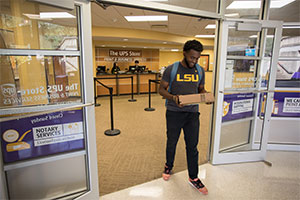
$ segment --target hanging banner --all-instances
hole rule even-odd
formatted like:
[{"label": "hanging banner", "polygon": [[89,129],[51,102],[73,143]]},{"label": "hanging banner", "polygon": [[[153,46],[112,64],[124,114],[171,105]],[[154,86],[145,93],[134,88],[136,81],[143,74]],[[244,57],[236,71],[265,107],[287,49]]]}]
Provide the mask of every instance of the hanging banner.
[{"label": "hanging banner", "polygon": [[58,112],[37,116],[3,122],[0,123],[0,127],[2,151],[4,162],[6,163],[44,156],[75,150],[84,149],[83,120],[83,113],[81,109],[75,110]]},{"label": "hanging banner", "polygon": [[224,95],[223,108],[223,115],[222,122],[250,117],[253,115],[253,100],[255,96],[253,93],[247,93],[245,94],[226,94]]}]

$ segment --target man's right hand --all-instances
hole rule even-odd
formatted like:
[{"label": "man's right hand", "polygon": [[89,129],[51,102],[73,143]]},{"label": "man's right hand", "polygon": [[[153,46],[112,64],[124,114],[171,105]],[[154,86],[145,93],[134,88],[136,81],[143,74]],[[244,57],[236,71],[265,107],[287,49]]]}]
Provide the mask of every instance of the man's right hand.
[{"label": "man's right hand", "polygon": [[178,107],[182,107],[184,106],[180,103],[179,99],[179,96],[177,95],[173,95],[172,99],[176,104]]}]

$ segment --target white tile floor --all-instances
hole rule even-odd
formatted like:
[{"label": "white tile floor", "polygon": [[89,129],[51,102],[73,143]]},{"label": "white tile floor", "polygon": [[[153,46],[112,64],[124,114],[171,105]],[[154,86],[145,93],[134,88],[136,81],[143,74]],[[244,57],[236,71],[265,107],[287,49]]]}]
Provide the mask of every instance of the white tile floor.
[{"label": "white tile floor", "polygon": [[266,160],[272,163],[272,168],[261,162],[248,163],[214,166],[210,164],[206,164],[199,166],[200,170],[199,176],[209,190],[208,196],[203,195],[188,184],[187,179],[187,171],[185,171],[172,175],[169,181],[164,181],[162,178],[106,195],[100,197],[100,200],[182,200],[197,199],[220,200],[250,200],[257,199],[300,200],[300,152],[268,151]]}]

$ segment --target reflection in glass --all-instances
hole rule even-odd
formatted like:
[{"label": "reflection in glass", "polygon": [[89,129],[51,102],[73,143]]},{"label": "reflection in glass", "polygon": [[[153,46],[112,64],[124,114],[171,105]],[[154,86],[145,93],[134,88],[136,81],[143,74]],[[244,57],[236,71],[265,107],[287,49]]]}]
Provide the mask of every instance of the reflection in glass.
[{"label": "reflection in glass", "polygon": [[[249,151],[256,150],[260,150],[260,140],[261,138],[256,136],[256,131],[252,129],[254,128],[253,124],[253,120],[248,120],[250,121],[237,122],[233,124],[222,124],[221,132],[220,147],[219,153],[234,152]],[[261,122],[260,127],[256,127],[256,129],[260,129],[261,131],[262,124]],[[256,137],[256,142],[255,140]]]},{"label": "reflection in glass", "polygon": [[273,29],[267,29],[266,42],[264,56],[269,57],[273,56],[272,55],[272,54],[274,43],[275,30]]},{"label": "reflection in glass", "polygon": [[278,80],[300,80],[300,60],[280,60],[278,61],[276,78]]},{"label": "reflection in glass", "polygon": [[258,56],[258,50],[259,50],[256,43],[257,43],[257,32],[249,31],[237,31],[234,27],[230,27],[229,30],[228,36],[228,40],[227,55],[236,56]]},{"label": "reflection in glass", "polygon": [[[283,37],[281,41],[279,56],[282,57],[300,57],[300,36],[298,35],[299,36],[287,37]],[[298,33],[299,35],[299,31],[298,29]]]},{"label": "reflection in glass", "polygon": [[156,2],[159,3],[171,5],[178,6],[186,8],[190,8],[200,10],[212,12],[216,12],[217,6],[217,0],[200,0],[202,1],[196,0],[189,0],[189,3],[188,3],[184,1],[160,1]]},{"label": "reflection in glass", "polygon": [[249,1],[239,0],[240,1],[226,0],[228,1],[224,1],[225,5],[225,16],[229,18],[234,18],[253,19],[259,19],[260,12],[261,6],[261,0],[253,1],[252,2],[248,0]]},{"label": "reflection in glass", "polygon": [[1,88],[0,99],[0,107],[20,106],[31,105],[51,104],[71,102],[81,102],[80,70],[79,57],[65,56],[55,56],[51,57],[37,56],[0,56],[0,63],[2,63],[0,71],[1,77],[0,84]]},{"label": "reflection in glass", "polygon": [[226,61],[225,82],[225,89],[236,88],[252,88],[256,86],[256,79],[254,71],[256,70],[256,65],[257,61],[253,60],[246,60],[240,59],[242,60],[228,60]]},{"label": "reflection in glass", "polygon": [[[23,0],[18,1],[12,0],[7,1],[1,1],[0,13],[0,38],[6,42],[3,48],[22,49],[48,49],[71,50],[78,50],[77,15],[76,9],[71,11],[59,8],[52,7],[45,5]],[[53,17],[43,18],[41,14],[46,12],[64,12],[70,14],[67,16],[59,18],[53,14]],[[65,45],[70,43],[70,39],[72,39],[72,45]],[[17,13],[13,10],[20,10]]]}]

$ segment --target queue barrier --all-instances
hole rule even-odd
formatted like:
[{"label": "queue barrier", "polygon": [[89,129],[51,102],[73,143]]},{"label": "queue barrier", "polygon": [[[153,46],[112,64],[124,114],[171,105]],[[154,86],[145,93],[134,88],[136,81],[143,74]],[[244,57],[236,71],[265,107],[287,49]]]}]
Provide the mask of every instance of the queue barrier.
[{"label": "queue barrier", "polygon": [[[118,129],[114,129],[114,125],[113,112],[113,88],[111,87],[109,87],[97,80],[97,77],[94,82],[98,83],[104,87],[105,88],[109,90],[110,96],[110,108],[111,124],[111,129],[106,130],[104,133],[104,134],[108,136],[112,136],[119,135],[120,134],[120,130]],[[96,96],[95,98],[95,104],[96,102]],[[95,105],[96,107],[96,104]]]},{"label": "queue barrier", "polygon": [[134,102],[138,100],[134,99],[133,81],[133,76],[124,77],[120,77],[116,76],[117,77],[104,77],[100,78],[94,77],[94,96],[95,106],[100,106],[100,104],[97,104],[97,96],[98,98],[97,92],[96,81],[102,79],[126,79],[130,78],[131,80],[131,99],[127,100],[130,102]]},{"label": "queue barrier", "polygon": [[158,84],[160,84],[160,80],[153,80],[149,79],[148,82],[149,89],[148,93],[149,97],[149,103],[148,107],[143,110],[148,111],[155,111],[155,108],[152,108],[151,105],[151,82]]}]

